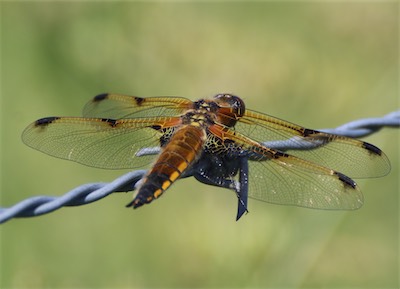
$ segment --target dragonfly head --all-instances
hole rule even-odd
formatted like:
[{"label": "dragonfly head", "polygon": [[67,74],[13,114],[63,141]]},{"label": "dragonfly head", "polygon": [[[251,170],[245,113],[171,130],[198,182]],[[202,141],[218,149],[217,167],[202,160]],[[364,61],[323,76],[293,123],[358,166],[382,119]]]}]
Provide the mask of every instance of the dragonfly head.
[{"label": "dragonfly head", "polygon": [[244,115],[245,111],[245,105],[242,99],[237,96],[230,94],[217,94],[214,98],[215,103],[219,106],[218,113],[219,117],[218,118],[220,123],[224,124],[225,126],[232,127],[236,124],[237,120]]}]

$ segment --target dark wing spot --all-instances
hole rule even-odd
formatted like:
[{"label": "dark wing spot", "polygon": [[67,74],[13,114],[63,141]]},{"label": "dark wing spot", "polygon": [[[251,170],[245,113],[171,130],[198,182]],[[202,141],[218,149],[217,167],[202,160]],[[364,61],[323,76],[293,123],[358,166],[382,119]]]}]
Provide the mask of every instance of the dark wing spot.
[{"label": "dark wing spot", "polygon": [[111,127],[115,127],[117,125],[118,121],[114,119],[106,119],[104,118],[100,120],[103,122],[107,122]]},{"label": "dark wing spot", "polygon": [[94,97],[93,100],[95,102],[97,102],[105,100],[108,96],[110,94],[106,93],[102,93],[104,94],[100,94]]},{"label": "dark wing spot", "polygon": [[283,152],[279,151],[275,151],[273,154],[273,158],[277,159],[283,157],[289,157],[289,155]]},{"label": "dark wing spot", "polygon": [[151,128],[158,131],[161,130],[161,126],[159,125],[152,125]]},{"label": "dark wing spot", "polygon": [[356,186],[356,182],[352,180],[352,179],[341,173],[337,172],[335,172],[335,176],[336,174],[341,182],[342,181],[346,186],[350,186],[354,189],[355,189],[357,185]]},{"label": "dark wing spot", "polygon": [[320,133],[314,130],[305,128],[303,132],[302,133],[303,136],[305,137],[309,137],[311,135],[315,135],[313,134]]},{"label": "dark wing spot", "polygon": [[363,147],[369,151],[369,152],[380,156],[381,154],[382,156],[382,151],[377,147],[369,143],[365,142],[363,142]]},{"label": "dark wing spot", "polygon": [[144,98],[138,97],[134,97],[135,100],[137,105],[139,106],[146,100]]},{"label": "dark wing spot", "polygon": [[51,123],[61,118],[59,117],[47,117],[45,118],[40,119],[36,121],[35,121],[34,125],[37,126],[46,126]]}]

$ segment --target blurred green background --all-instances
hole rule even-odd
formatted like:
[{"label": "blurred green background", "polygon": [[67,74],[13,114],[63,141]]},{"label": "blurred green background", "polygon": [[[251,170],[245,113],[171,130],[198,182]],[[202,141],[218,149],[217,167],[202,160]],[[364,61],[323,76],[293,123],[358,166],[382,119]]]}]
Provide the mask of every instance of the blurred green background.
[{"label": "blurred green background", "polygon": [[[127,171],[104,171],[53,158],[26,147],[20,140],[21,131],[31,122],[45,116],[79,116],[83,105],[94,95],[104,92],[115,92],[141,96],[176,95],[197,99],[223,92],[233,92],[245,100],[247,107],[313,128],[333,127],[358,118],[381,116],[399,108],[399,71],[398,42],[399,4],[395,2],[378,3],[256,2],[249,3],[205,2],[150,3],[136,2],[84,2],[58,3],[44,2],[1,2],[1,206],[8,207],[26,198],[38,195],[60,195],[81,184],[99,181],[110,181]],[[116,194],[87,206],[63,209],[42,217],[12,220],[0,226],[1,238],[1,288],[220,288],[399,288],[399,254],[399,181],[398,177],[399,133],[397,129],[386,129],[366,139],[384,150],[392,162],[392,174],[380,179],[358,180],[366,198],[364,207],[354,212],[322,211],[273,205],[249,200],[249,214],[235,223],[237,200],[233,192],[204,185],[190,179],[180,180],[159,200],[136,211],[124,208],[133,194]]]}]

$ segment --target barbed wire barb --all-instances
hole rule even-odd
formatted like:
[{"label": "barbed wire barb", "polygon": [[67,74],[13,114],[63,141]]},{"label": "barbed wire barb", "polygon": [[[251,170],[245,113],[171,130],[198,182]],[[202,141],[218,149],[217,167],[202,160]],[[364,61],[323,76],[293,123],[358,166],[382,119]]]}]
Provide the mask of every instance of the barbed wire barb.
[{"label": "barbed wire barb", "polygon": [[[109,183],[90,183],[79,186],[59,197],[45,196],[37,196],[26,199],[8,208],[0,208],[0,224],[4,223],[13,218],[30,217],[46,214],[67,206],[76,206],[85,205],[99,200],[115,192],[125,192],[134,190],[136,185],[142,178],[146,172],[145,170],[137,170],[125,174]],[[366,118],[353,121],[332,129],[322,129],[319,131],[355,138],[365,137],[376,132],[385,127],[400,128],[400,110],[378,118]],[[285,150],[290,149],[313,149],[302,144],[297,140],[287,140],[283,141],[266,142],[262,144],[272,148]],[[147,150],[143,150],[142,155],[147,154],[154,154],[158,153],[157,148],[150,148]]]}]

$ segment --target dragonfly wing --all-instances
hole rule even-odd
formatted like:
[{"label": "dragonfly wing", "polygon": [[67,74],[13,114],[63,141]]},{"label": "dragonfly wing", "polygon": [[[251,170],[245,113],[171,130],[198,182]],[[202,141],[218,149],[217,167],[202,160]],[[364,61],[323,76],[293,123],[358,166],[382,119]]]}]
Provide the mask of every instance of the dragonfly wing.
[{"label": "dragonfly wing", "polygon": [[292,156],[282,156],[275,159],[260,161],[249,161],[249,197],[263,201],[276,204],[291,205],[319,209],[356,209],[362,206],[363,202],[363,197],[361,192],[355,182],[346,176],[335,171],[318,168]]},{"label": "dragonfly wing", "polygon": [[363,205],[363,196],[356,183],[351,179],[345,175],[334,170],[326,168],[315,163],[304,160],[292,155],[271,149],[260,144],[242,135],[236,131],[217,125],[210,127],[210,132],[222,140],[234,141],[234,146],[236,146],[238,152],[246,152],[249,160],[249,171],[248,175],[249,197],[276,204],[291,205],[320,209],[356,209]]},{"label": "dragonfly wing", "polygon": [[236,130],[250,138],[262,143],[268,147],[286,151],[292,155],[321,165],[341,172],[354,178],[373,177],[385,176],[390,170],[390,163],[387,157],[380,149],[369,143],[354,139],[342,136],[325,133],[305,128],[295,124],[270,116],[253,111],[247,110],[245,114],[235,126]]},{"label": "dragonfly wing", "polygon": [[155,97],[145,98],[125,95],[108,93],[110,94],[101,94],[96,96],[86,104],[83,110],[83,116],[93,118],[110,118],[114,119],[147,117],[168,116],[177,116],[183,113],[190,108],[193,102],[185,98],[177,97]]},{"label": "dragonfly wing", "polygon": [[177,118],[124,119],[120,120],[93,118],[61,117],[50,117],[38,120],[27,127],[22,134],[22,138],[24,143],[33,148],[50,155],[60,158],[74,161],[89,166],[108,169],[120,169],[141,168],[149,164],[154,159],[154,155],[148,155],[136,156],[143,148],[159,146],[160,144],[159,140],[162,135],[159,129],[173,126],[181,121]]}]

